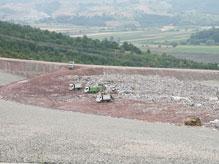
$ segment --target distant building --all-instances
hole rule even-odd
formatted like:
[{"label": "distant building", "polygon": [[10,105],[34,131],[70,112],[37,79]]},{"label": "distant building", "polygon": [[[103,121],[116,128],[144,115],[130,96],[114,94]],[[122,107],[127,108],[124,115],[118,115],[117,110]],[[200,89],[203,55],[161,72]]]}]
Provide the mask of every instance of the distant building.
[{"label": "distant building", "polygon": [[163,26],[160,30],[163,32],[174,30],[176,27],[173,25],[169,25],[167,26]]}]

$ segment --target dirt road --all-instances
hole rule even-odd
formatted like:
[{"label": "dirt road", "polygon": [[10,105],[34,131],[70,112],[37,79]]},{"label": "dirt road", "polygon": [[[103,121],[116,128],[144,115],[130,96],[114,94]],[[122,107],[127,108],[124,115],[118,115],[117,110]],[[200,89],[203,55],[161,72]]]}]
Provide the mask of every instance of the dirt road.
[{"label": "dirt road", "polygon": [[16,75],[14,75],[4,72],[0,70],[0,86],[4,85],[9,84],[12,82],[19,81],[23,79],[24,79],[24,77]]},{"label": "dirt road", "polygon": [[209,163],[213,164],[219,163],[219,132],[206,128],[192,128],[182,127],[166,124],[154,124],[141,121],[121,119],[70,112],[46,109],[38,107],[23,105],[11,102],[0,100],[0,162],[61,162],[84,163],[174,163]]}]

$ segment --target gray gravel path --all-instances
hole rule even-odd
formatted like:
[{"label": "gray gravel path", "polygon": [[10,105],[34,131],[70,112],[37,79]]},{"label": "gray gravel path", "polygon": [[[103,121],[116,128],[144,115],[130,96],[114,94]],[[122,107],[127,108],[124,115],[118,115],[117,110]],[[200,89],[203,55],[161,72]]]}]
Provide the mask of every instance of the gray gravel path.
[{"label": "gray gravel path", "polygon": [[44,162],[99,163],[173,163],[204,163],[219,164],[219,131],[205,128],[198,128],[178,127],[173,125],[156,123],[156,124],[141,122],[141,121],[121,119],[77,113],[53,110],[19,104],[0,100],[0,162]]},{"label": "gray gravel path", "polygon": [[0,86],[3,85],[9,84],[13,82],[25,79],[25,78],[21,76],[15,75],[8,73],[4,72],[0,70]]}]

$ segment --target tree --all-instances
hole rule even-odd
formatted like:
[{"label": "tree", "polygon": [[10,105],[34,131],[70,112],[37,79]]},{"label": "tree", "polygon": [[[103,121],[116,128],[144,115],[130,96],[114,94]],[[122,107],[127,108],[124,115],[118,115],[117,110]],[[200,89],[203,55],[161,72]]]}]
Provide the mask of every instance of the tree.
[{"label": "tree", "polygon": [[171,44],[173,48],[176,48],[178,45],[178,43],[176,42],[172,42]]}]

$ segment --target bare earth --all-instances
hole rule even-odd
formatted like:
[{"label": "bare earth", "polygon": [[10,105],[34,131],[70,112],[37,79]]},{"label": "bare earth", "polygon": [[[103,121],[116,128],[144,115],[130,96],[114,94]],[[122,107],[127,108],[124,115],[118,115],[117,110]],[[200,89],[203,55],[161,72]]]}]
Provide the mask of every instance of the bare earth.
[{"label": "bare earth", "polygon": [[99,116],[70,112],[60,111],[25,105],[0,100],[0,162],[45,162],[97,163],[175,163],[186,163],[215,164],[219,163],[219,132],[206,128],[196,128],[180,127],[167,124],[153,123],[146,123],[141,121],[121,119]]},{"label": "bare earth", "polygon": [[0,86],[7,85],[5,84],[10,84],[12,82],[19,81],[25,79],[24,77],[16,75],[13,75],[9,73],[4,72],[0,70]]}]

